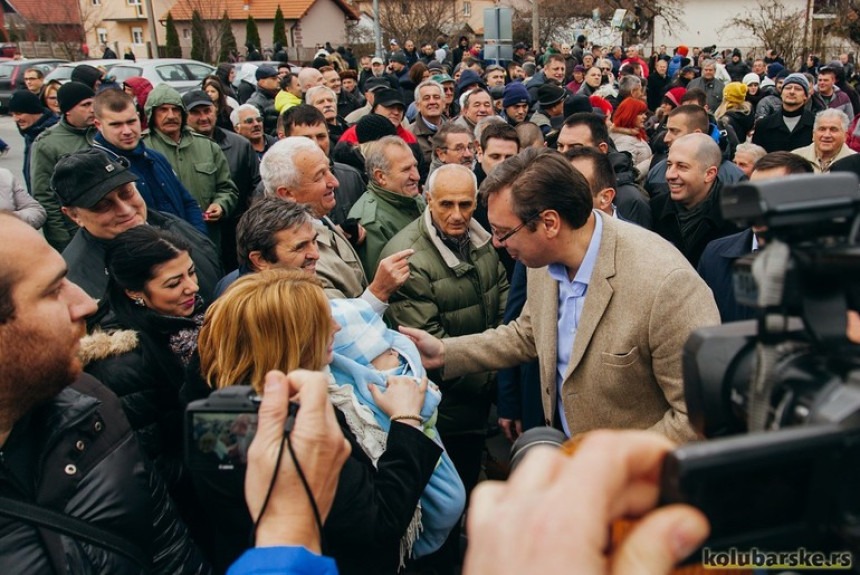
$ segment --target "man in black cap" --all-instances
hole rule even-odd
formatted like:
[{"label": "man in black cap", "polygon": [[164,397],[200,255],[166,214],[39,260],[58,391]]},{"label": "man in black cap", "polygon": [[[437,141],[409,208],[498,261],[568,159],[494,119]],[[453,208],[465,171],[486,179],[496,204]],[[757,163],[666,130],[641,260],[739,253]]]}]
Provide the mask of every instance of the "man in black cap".
[{"label": "man in black cap", "polygon": [[211,139],[217,144],[226,157],[231,177],[238,190],[238,203],[232,214],[228,217],[222,232],[222,254],[225,264],[225,269],[232,269],[237,266],[235,243],[235,226],[250,204],[253,192],[260,182],[258,157],[249,140],[235,133],[216,126],[216,118],[215,107],[205,90],[191,90],[181,97],[187,112],[187,124],[195,132]]},{"label": "man in black cap", "polygon": [[521,42],[514,45],[512,61],[517,63],[517,64],[521,65],[525,62],[526,50],[526,45]]},{"label": "man in black cap", "polygon": [[103,72],[97,68],[86,64],[80,64],[73,69],[71,76],[71,80],[86,85],[95,91],[97,91],[103,77]]},{"label": "man in black cap", "polygon": [[101,298],[105,292],[108,278],[104,272],[106,248],[117,235],[131,228],[146,224],[166,230],[184,238],[192,245],[192,257],[196,267],[202,298],[210,300],[213,289],[222,273],[215,247],[207,237],[177,216],[149,209],[134,183],[139,179],[129,168],[128,161],[121,156],[113,159],[101,150],[93,149],[78,152],[61,158],[56,166],[51,184],[61,204],[63,213],[80,228],[62,254],[69,268],[68,277],[92,297]]},{"label": "man in black cap", "polygon": [[27,90],[19,90],[13,93],[9,103],[9,110],[24,141],[23,176],[27,191],[32,195],[29,170],[30,166],[30,156],[32,143],[43,131],[57,123],[59,118],[48,109],[43,106],[38,96]]},{"label": "man in black cap", "polygon": [[47,213],[47,220],[43,228],[46,239],[57,251],[62,251],[75,233],[76,227],[72,222],[64,217],[50,183],[56,163],[62,155],[91,147],[95,136],[93,105],[94,92],[90,87],[78,82],[72,81],[65,84],[58,90],[57,95],[62,117],[58,123],[46,130],[35,140],[31,151],[30,178],[33,197],[44,207]]},{"label": "man in black cap", "polygon": [[277,69],[270,66],[265,65],[257,68],[255,75],[257,81],[257,85],[255,91],[248,99],[245,103],[251,104],[258,108],[264,120],[264,131],[268,134],[274,134],[275,126],[278,114],[275,108],[275,98],[280,89],[280,81]]},{"label": "man in black cap", "polygon": [[357,123],[360,119],[370,113],[374,103],[374,93],[378,90],[384,88],[390,88],[391,86],[386,76],[372,76],[366,79],[364,86],[366,103],[363,107],[357,109],[346,116],[345,120],[348,124],[353,125]]},{"label": "man in black cap", "polygon": [[[563,122],[564,116],[564,103],[568,93],[563,87],[548,83],[540,86],[537,91],[538,95],[539,110],[533,114],[530,121],[540,127],[545,137],[553,128],[560,128],[560,122]],[[553,126],[553,121],[559,124],[558,126]]]},{"label": "man in black cap", "polygon": [[402,92],[406,104],[411,103],[412,99],[410,92],[415,89],[415,84],[412,83],[409,77],[408,59],[406,55],[399,50],[391,55],[388,67],[389,72],[399,81],[399,87]]}]

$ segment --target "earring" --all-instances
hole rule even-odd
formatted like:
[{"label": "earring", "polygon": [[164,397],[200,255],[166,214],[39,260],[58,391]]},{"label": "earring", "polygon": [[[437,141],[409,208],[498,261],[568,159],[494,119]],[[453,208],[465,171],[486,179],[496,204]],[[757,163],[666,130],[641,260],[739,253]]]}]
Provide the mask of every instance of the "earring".
[{"label": "earring", "polygon": [[141,297],[135,297],[137,298],[133,298],[134,304],[141,307],[145,307],[145,303],[143,298]]}]

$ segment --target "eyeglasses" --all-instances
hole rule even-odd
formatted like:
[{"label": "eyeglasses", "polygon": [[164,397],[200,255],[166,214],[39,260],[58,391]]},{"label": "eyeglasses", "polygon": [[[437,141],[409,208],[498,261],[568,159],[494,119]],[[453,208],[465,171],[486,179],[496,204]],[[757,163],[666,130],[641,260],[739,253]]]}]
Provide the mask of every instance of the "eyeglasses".
[{"label": "eyeglasses", "polygon": [[455,147],[448,147],[446,146],[439,148],[446,151],[449,150],[455,152],[453,153],[462,154],[467,150],[472,153],[476,153],[477,149],[475,145],[471,145],[466,146],[462,145],[459,145]]},{"label": "eyeglasses", "polygon": [[503,244],[513,236],[527,225],[541,216],[543,212],[537,212],[510,231],[501,236],[498,235],[497,231],[491,230],[493,236],[499,244]]},{"label": "eyeglasses", "polygon": [[243,120],[242,121],[243,124],[250,125],[257,123],[262,123],[264,119],[260,116],[256,116],[258,117],[253,117],[247,118]]},{"label": "eyeglasses", "polygon": [[611,68],[601,68],[599,69],[603,72],[609,72],[613,69]]}]

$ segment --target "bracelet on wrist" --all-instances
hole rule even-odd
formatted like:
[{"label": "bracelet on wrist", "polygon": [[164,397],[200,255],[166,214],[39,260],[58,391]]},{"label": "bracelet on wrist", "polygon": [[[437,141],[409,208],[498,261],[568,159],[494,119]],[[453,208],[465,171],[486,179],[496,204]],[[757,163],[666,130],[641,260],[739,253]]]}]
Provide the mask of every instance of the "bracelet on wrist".
[{"label": "bracelet on wrist", "polygon": [[393,422],[403,420],[410,420],[415,421],[420,424],[424,421],[421,416],[417,414],[397,414],[390,417],[390,421]]}]

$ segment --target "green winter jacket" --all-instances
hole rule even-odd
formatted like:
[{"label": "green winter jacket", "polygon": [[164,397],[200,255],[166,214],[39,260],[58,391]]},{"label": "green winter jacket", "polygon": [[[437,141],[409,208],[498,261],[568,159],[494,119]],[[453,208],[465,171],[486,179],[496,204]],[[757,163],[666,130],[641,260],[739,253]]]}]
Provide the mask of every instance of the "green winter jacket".
[{"label": "green winter jacket", "polygon": [[[382,251],[382,258],[404,249],[414,249],[415,253],[409,258],[411,277],[390,299],[386,317],[394,326],[404,325],[421,328],[439,338],[473,334],[498,326],[502,321],[509,288],[504,269],[490,241],[491,237],[473,218],[470,224],[471,253],[469,262],[462,261],[443,243],[431,222],[430,210],[425,210],[424,215],[410,224],[394,237]],[[485,433],[494,374],[484,372],[442,381],[438,372],[430,372],[431,379],[440,386],[443,396],[439,411],[438,429],[442,434]]]},{"label": "green winter jacket", "polygon": [[[204,212],[214,203],[222,207],[224,213],[218,222],[206,222],[210,237],[220,249],[221,226],[236,207],[238,200],[238,190],[231,177],[227,160],[219,146],[212,140],[194,132],[185,124],[186,113],[179,92],[164,83],[153,89],[148,96],[144,111],[151,128],[144,137],[145,145],[161,153],[167,158],[180,180]],[[153,114],[154,109],[164,104],[171,104],[182,108],[183,125],[180,139],[178,143],[154,129]]]},{"label": "green winter jacket", "polygon": [[64,116],[59,122],[39,135],[34,142],[31,149],[30,172],[31,187],[33,196],[46,209],[47,219],[42,229],[46,239],[57,251],[62,252],[79,228],[61,212],[61,205],[51,186],[51,179],[58,160],[63,155],[91,148],[93,144],[96,132],[95,127],[77,128],[69,124]]},{"label": "green winter jacket", "polygon": [[369,281],[373,280],[380,258],[380,253],[390,239],[421,215],[427,204],[421,196],[409,197],[380,188],[375,182],[370,181],[366,193],[362,194],[350,210],[349,217],[359,219],[366,232],[365,242],[356,249]]}]

